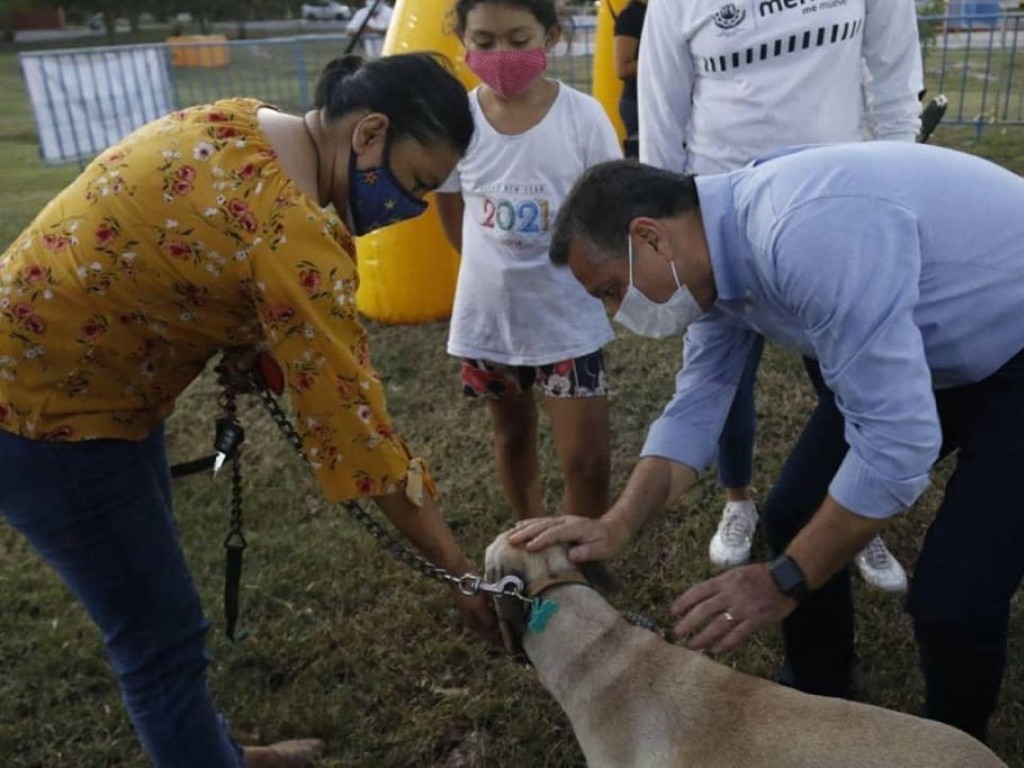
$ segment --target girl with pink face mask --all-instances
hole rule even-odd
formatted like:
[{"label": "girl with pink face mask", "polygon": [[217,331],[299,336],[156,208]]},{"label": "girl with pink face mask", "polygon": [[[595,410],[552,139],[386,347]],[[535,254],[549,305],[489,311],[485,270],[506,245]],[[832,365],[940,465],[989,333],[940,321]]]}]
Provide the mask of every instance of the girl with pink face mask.
[{"label": "girl with pink face mask", "polygon": [[457,0],[452,13],[454,30],[466,47],[465,62],[483,83],[469,94],[476,128],[470,146],[450,178],[438,191],[437,206],[446,234],[462,257],[448,344],[449,353],[461,359],[461,382],[464,395],[486,402],[491,417],[499,479],[516,519],[546,514],[538,457],[538,417],[533,385],[540,390],[551,421],[555,447],[564,477],[562,513],[597,517],[607,508],[609,489],[609,437],[607,387],[602,349],[614,336],[601,303],[588,295],[568,270],[552,266],[548,254],[555,215],[573,183],[589,166],[622,156],[613,127],[597,100],[547,76],[548,54],[563,33],[555,0]]}]

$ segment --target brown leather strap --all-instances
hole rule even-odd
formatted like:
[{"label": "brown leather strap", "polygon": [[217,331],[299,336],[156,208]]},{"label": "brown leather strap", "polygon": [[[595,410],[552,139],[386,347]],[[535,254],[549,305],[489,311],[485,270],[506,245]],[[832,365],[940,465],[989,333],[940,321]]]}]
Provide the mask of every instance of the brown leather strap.
[{"label": "brown leather strap", "polygon": [[522,638],[526,631],[528,608],[520,599],[508,596],[494,598],[494,603],[499,625],[499,629],[506,651],[518,659],[527,661],[522,645]]},{"label": "brown leather strap", "polygon": [[592,586],[580,570],[572,569],[564,571],[557,571],[544,578],[535,581],[527,585],[526,592],[526,597],[531,598],[538,597],[551,588],[565,584],[579,584],[587,586]]}]

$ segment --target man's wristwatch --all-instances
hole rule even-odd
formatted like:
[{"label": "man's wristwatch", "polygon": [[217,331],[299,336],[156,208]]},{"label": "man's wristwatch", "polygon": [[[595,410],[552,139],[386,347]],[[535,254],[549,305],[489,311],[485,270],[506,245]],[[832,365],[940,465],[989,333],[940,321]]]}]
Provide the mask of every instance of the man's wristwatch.
[{"label": "man's wristwatch", "polygon": [[776,586],[780,592],[799,602],[806,597],[809,591],[805,574],[797,563],[791,556],[784,554],[773,561],[769,567],[770,574]]}]

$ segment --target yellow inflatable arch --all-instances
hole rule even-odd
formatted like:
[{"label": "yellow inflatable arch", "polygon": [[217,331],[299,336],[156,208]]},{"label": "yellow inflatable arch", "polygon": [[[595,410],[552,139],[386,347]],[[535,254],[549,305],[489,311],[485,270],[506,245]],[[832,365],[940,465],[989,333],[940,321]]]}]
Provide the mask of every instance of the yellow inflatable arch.
[{"label": "yellow inflatable arch", "polygon": [[619,115],[618,105],[622,89],[622,82],[615,73],[613,52],[614,22],[616,16],[625,5],[627,0],[599,0],[598,5],[597,25],[595,33],[592,90],[592,95],[600,102],[615,128],[621,143],[625,136],[625,130]]},{"label": "yellow inflatable arch", "polygon": [[[357,294],[357,307],[366,316],[385,323],[418,323],[450,317],[459,265],[458,253],[448,244],[435,211],[429,210],[423,216],[373,232],[357,240],[360,280],[360,288]],[[447,31],[448,12],[452,5],[451,0],[398,0],[383,45],[383,55],[420,51],[436,51],[445,55],[455,64],[458,77],[469,88],[476,84],[475,78],[462,62],[463,53],[460,41]]]},{"label": "yellow inflatable arch", "polygon": [[[366,316],[381,322],[396,324],[425,322],[450,317],[459,267],[459,256],[448,243],[435,211],[429,211],[421,217],[376,231],[357,240],[360,278],[356,307]],[[453,61],[458,76],[468,89],[477,85],[475,77],[464,64],[462,44],[447,28],[452,0],[398,0],[383,45],[383,55],[417,51],[438,51]],[[624,4],[625,0],[601,0],[599,4],[593,67],[593,95],[601,102],[622,139],[624,132],[617,110],[621,83],[615,75],[612,55],[614,18],[609,3]]]}]

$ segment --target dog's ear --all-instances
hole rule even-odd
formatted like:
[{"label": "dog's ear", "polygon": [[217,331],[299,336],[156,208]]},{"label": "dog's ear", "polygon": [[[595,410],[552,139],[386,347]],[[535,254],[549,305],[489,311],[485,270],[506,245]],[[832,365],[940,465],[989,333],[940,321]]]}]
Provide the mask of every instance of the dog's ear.
[{"label": "dog's ear", "polygon": [[608,595],[617,591],[621,588],[621,582],[603,561],[591,561],[580,564],[580,569],[590,584],[598,590],[602,595]]},{"label": "dog's ear", "polygon": [[507,549],[507,544],[502,533],[486,548],[484,560],[484,578],[488,581],[496,581],[504,575],[503,571],[505,566],[503,562],[503,554]]}]

